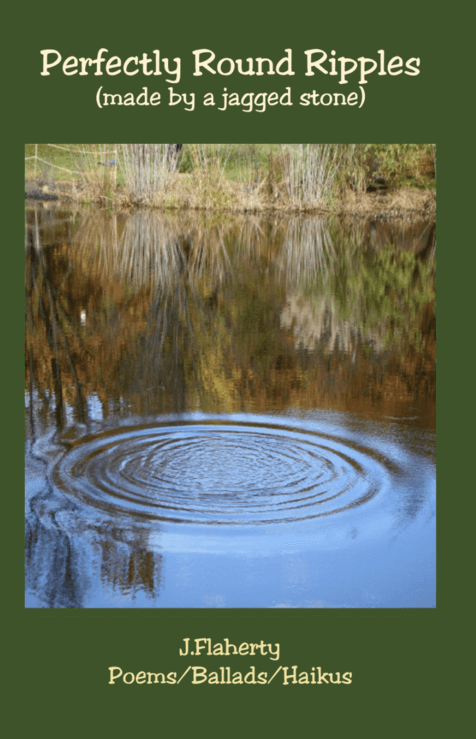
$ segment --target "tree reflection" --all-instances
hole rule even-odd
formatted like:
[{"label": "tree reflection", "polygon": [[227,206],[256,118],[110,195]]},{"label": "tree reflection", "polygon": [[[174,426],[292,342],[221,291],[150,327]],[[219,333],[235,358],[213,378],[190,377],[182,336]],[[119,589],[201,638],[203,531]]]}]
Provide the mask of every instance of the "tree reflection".
[{"label": "tree reflection", "polygon": [[[65,423],[65,409],[73,405],[75,421],[86,421],[85,399],[95,396],[102,407],[101,416],[179,412],[195,408],[209,411],[253,409],[266,410],[272,397],[277,410],[292,404],[313,406],[323,404],[345,409],[357,399],[371,398],[372,403],[413,401],[415,392],[434,395],[434,270],[435,232],[433,224],[364,222],[348,225],[320,219],[274,219],[271,223],[255,217],[223,224],[189,217],[167,218],[148,210],[126,215],[86,214],[65,233],[36,209],[29,217],[27,253],[27,384],[32,412],[34,392],[44,394],[45,409],[52,395],[58,429]],[[52,245],[47,248],[34,247],[45,232]],[[390,245],[389,234],[401,245]]]},{"label": "tree reflection", "polygon": [[[27,365],[29,373],[30,410],[33,406],[33,389],[35,375],[46,380],[54,395],[55,401],[55,415],[57,428],[61,430],[65,421],[63,398],[64,390],[64,375],[69,372],[69,379],[74,388],[74,399],[73,404],[75,419],[80,423],[84,423],[86,419],[85,404],[76,366],[75,355],[83,349],[81,340],[75,331],[61,292],[56,288],[53,273],[54,268],[50,261],[51,251],[43,247],[43,229],[40,224],[38,211],[36,207],[32,217],[26,223],[26,337]],[[30,418],[33,434],[33,417],[30,412]]]},{"label": "tree reflection", "polygon": [[142,593],[155,598],[159,594],[161,582],[162,556],[149,551],[147,543],[149,533],[138,528],[122,528],[117,526],[99,528],[95,546],[100,553],[101,566],[100,571],[101,580],[114,589],[118,589],[123,593],[135,595]]}]

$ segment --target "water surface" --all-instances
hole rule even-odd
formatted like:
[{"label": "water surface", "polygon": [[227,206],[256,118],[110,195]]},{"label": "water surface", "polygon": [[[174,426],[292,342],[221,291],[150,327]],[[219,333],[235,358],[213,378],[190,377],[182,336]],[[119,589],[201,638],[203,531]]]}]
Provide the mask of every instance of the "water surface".
[{"label": "water surface", "polygon": [[251,216],[222,222],[210,216],[169,218],[143,210],[122,215],[26,204],[26,607],[283,607],[302,608],[435,607],[435,224],[421,221],[344,221],[309,218],[264,219]]}]

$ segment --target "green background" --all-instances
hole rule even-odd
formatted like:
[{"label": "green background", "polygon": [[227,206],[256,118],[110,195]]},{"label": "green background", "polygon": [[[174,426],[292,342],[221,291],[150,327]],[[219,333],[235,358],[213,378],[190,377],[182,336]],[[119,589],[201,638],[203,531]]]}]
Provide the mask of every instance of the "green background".
[{"label": "green background", "polygon": [[[474,263],[474,235],[470,232],[474,122],[468,111],[473,65],[465,4],[453,3],[445,12],[413,2],[352,4],[343,1],[330,7],[306,3],[261,7],[255,3],[148,6],[54,5],[16,8],[6,26],[3,69],[7,95],[3,190],[6,207],[2,303],[4,432],[4,586],[3,611],[8,698],[20,734],[43,731],[54,737],[205,732],[212,735],[249,732],[285,735],[298,732],[364,732],[370,736],[419,735],[451,723],[467,693],[471,584],[469,515],[471,434],[468,404],[472,396],[472,365],[469,358],[471,276]],[[438,604],[436,610],[330,610],[26,611],[23,606],[23,199],[23,147],[26,142],[170,141],[274,143],[315,142],[436,142],[438,147],[438,530]],[[57,67],[49,77],[42,77],[40,49],[57,49],[64,56],[95,56],[102,46],[121,58],[160,49],[163,56],[182,58],[182,79],[175,91],[202,95],[206,92],[282,91],[290,84],[295,105],[246,114],[236,107],[224,112],[198,105],[193,113],[165,106],[96,108],[95,95],[100,82],[110,92],[168,91],[163,77],[65,77]],[[184,637],[281,644],[281,665],[354,673],[352,685],[293,685],[193,686],[184,680],[179,686],[108,686],[108,666],[117,665],[125,671],[182,671],[187,660],[177,654]],[[304,77],[304,49],[336,50],[338,56],[376,58],[379,48],[388,56],[421,57],[420,76],[369,76],[364,107],[301,107],[297,103],[302,91],[357,91],[357,82],[338,86],[336,77]],[[292,47],[295,77],[192,77],[192,50],[211,48],[219,58],[269,57],[278,61]],[[264,657],[202,658],[194,660],[211,670],[223,665],[245,672],[252,666],[272,672],[277,664]]]}]

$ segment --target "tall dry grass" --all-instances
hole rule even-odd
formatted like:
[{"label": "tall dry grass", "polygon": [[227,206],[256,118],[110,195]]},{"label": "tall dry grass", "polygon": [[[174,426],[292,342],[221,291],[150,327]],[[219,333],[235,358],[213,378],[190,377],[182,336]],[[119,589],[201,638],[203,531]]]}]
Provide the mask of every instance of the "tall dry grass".
[{"label": "tall dry grass", "polygon": [[177,167],[177,158],[173,153],[172,144],[121,144],[120,149],[120,165],[126,187],[134,198],[138,199],[143,198],[151,199],[157,193],[166,189],[170,179]]},{"label": "tall dry grass", "polygon": [[334,181],[338,172],[341,156],[341,151],[338,146],[327,144],[299,144],[282,147],[286,154],[287,170],[287,179],[286,183],[288,197],[292,206],[301,209],[310,209],[329,205],[332,198]]}]

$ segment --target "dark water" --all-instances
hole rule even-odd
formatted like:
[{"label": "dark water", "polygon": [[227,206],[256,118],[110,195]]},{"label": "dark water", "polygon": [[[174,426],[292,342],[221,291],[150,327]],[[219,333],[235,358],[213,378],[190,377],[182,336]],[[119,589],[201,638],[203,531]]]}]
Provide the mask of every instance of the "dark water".
[{"label": "dark water", "polygon": [[220,221],[213,216],[164,216],[144,211],[120,215],[26,204],[26,606],[47,608],[128,607],[432,607],[436,606],[435,497],[435,223],[418,221],[326,221],[308,218],[265,219],[252,216]]}]

